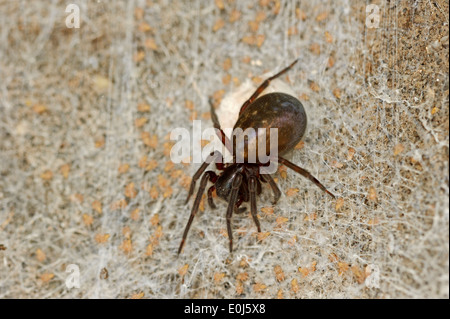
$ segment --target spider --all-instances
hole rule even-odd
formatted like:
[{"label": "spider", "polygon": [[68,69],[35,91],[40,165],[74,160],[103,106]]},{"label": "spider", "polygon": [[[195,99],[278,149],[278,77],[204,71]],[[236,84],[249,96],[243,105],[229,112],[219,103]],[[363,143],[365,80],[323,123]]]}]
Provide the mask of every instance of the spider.
[{"label": "spider", "polygon": [[[200,178],[200,184],[178,251],[178,255],[182,250],[193,220],[199,208],[200,202],[209,181],[214,184],[207,190],[208,204],[212,209],[216,208],[211,194],[216,190],[217,196],[229,202],[226,213],[227,232],[229,240],[229,249],[231,254],[233,247],[233,242],[231,224],[232,213],[245,211],[245,207],[240,207],[243,202],[250,202],[250,212],[259,233],[261,229],[257,214],[256,198],[261,192],[261,183],[268,183],[274,194],[274,205],[280,199],[281,192],[270,174],[262,174],[259,168],[268,164],[258,162],[254,163],[249,161],[246,153],[244,153],[244,162],[236,162],[236,143],[232,144],[221,128],[211,100],[211,116],[215,130],[219,138],[225,146],[233,155],[233,162],[224,164],[222,154],[218,151],[212,152],[203,163],[193,176],[185,204],[187,204],[194,191],[196,183]],[[269,85],[271,81],[287,72],[297,63],[298,59],[282,70],[264,81],[241,107],[234,129],[239,128],[243,130],[250,128],[278,128],[278,156],[286,153],[293,149],[304,135],[307,123],[306,113],[300,101],[291,95],[277,92],[259,96]],[[310,180],[334,199],[334,195],[330,192],[313,176],[306,170],[294,164],[281,156],[269,159],[282,164]],[[222,172],[218,175],[212,170],[205,171],[211,162],[215,162],[216,168]],[[248,149],[251,137],[248,137],[245,143]]]}]

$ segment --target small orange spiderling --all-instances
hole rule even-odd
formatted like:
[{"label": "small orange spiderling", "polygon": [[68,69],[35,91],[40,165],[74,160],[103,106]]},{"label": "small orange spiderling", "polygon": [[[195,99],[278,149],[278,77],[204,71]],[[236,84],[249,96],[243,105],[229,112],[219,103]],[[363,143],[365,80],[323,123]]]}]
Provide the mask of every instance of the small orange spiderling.
[{"label": "small orange spiderling", "polygon": [[368,199],[371,201],[376,202],[377,200],[377,193],[375,188],[374,187],[370,187],[369,190],[368,195]]},{"label": "small orange spiderling", "polygon": [[251,35],[252,36],[245,36],[240,40],[243,42],[249,45],[254,45],[256,43],[256,39],[255,36]]},{"label": "small orange spiderling", "polygon": [[178,272],[182,277],[186,275],[189,267],[189,264],[185,264],[185,265],[181,267],[178,271]]},{"label": "small orange spiderling", "polygon": [[266,13],[263,11],[258,11],[255,17],[255,21],[259,23],[260,22],[261,22],[266,19]]},{"label": "small orange spiderling", "polygon": [[276,223],[277,225],[281,225],[285,223],[289,220],[288,218],[279,216],[279,217],[276,218]]},{"label": "small orange spiderling", "polygon": [[344,200],[343,198],[339,198],[336,200],[335,209],[336,211],[340,211],[341,209],[344,205]]},{"label": "small orange spiderling", "polygon": [[395,144],[394,151],[394,156],[396,156],[402,153],[405,149],[404,145],[400,143],[396,145]]},{"label": "small orange spiderling", "polygon": [[261,47],[265,40],[265,35],[261,34],[258,34],[256,37],[256,43],[255,43],[257,47]]},{"label": "small orange spiderling", "polygon": [[307,16],[305,12],[299,8],[296,8],[295,13],[296,13],[296,17],[301,20],[304,21],[306,20]]},{"label": "small orange spiderling", "polygon": [[291,284],[291,288],[292,292],[297,293],[299,291],[299,287],[298,282],[296,278],[294,278],[293,280],[292,278]]},{"label": "small orange spiderling", "polygon": [[69,164],[65,164],[60,167],[60,171],[64,178],[67,179],[70,171],[70,166]]},{"label": "small orange spiderling", "polygon": [[156,226],[158,225],[160,220],[159,219],[159,214],[156,213],[156,214],[151,217],[150,219],[150,223],[152,226]]},{"label": "small orange spiderling", "polygon": [[312,81],[310,83],[310,89],[315,92],[318,92],[320,89],[319,85],[316,82]]},{"label": "small orange spiderling", "polygon": [[330,56],[328,60],[327,66],[330,68],[334,66],[335,62],[335,60],[334,56]]},{"label": "small orange spiderling", "polygon": [[149,132],[142,132],[141,134],[141,138],[144,144],[152,148],[156,148],[158,144],[158,138],[156,135],[152,135],[152,137]]},{"label": "small orange spiderling", "polygon": [[164,170],[166,172],[168,172],[174,168],[174,163],[171,161],[167,161],[165,165]]},{"label": "small orange spiderling", "polygon": [[318,55],[320,55],[321,50],[320,49],[320,45],[317,43],[312,43],[310,46],[310,50],[313,54]]},{"label": "small orange spiderling", "polygon": [[51,170],[47,170],[42,173],[41,174],[40,176],[44,181],[48,181],[52,179],[53,177],[53,172]]},{"label": "small orange spiderling", "polygon": [[130,254],[133,248],[131,239],[125,239],[119,247],[125,254]]},{"label": "small orange spiderling", "polygon": [[242,282],[244,282],[248,280],[249,276],[247,272],[242,272],[244,273],[239,273],[236,277],[236,279]]},{"label": "small orange spiderling", "polygon": [[139,219],[140,215],[140,210],[141,209],[137,208],[135,209],[131,212],[130,217],[132,220],[137,221]]},{"label": "small orange spiderling", "polygon": [[259,23],[256,21],[249,21],[248,23],[249,27],[252,32],[257,32],[259,28]]},{"label": "small orange spiderling", "polygon": [[267,238],[270,234],[270,232],[258,232],[257,235],[258,240],[261,241],[262,241]]},{"label": "small orange spiderling", "polygon": [[219,284],[225,276],[225,273],[215,273],[214,276],[214,280],[216,284]]},{"label": "small orange spiderling", "polygon": [[157,51],[159,48],[154,38],[147,38],[145,41],[144,46],[148,49],[153,51]]},{"label": "small orange spiderling", "polygon": [[124,209],[128,204],[126,200],[125,199],[121,199],[116,201],[111,204],[111,210],[113,210]]},{"label": "small orange spiderling", "polygon": [[46,283],[53,279],[55,275],[52,273],[45,273],[41,275],[40,279],[45,283]]},{"label": "small orange spiderling", "polygon": [[46,257],[46,255],[42,250],[38,248],[36,251],[36,257],[39,262],[41,262],[45,261]]},{"label": "small orange spiderling", "polygon": [[381,222],[380,221],[378,217],[374,217],[376,218],[371,219],[368,221],[368,225],[373,226],[377,225]]},{"label": "small orange spiderling", "polygon": [[173,191],[172,187],[168,186],[164,191],[163,196],[165,198],[172,196],[173,192]]},{"label": "small orange spiderling", "polygon": [[140,7],[136,7],[134,11],[134,13],[136,20],[142,20],[144,15],[144,9]]},{"label": "small orange spiderling", "polygon": [[181,170],[175,170],[170,173],[171,178],[176,179],[178,179],[185,173]]},{"label": "small orange spiderling", "polygon": [[131,295],[130,299],[142,299],[144,296],[144,292],[138,292],[140,293],[136,293],[132,295]]},{"label": "small orange spiderling", "polygon": [[347,160],[352,160],[356,152],[357,151],[353,148],[351,147],[348,149]]},{"label": "small orange spiderling", "polygon": [[126,238],[130,238],[131,236],[131,230],[129,226],[124,226],[122,229],[122,233],[125,237]]},{"label": "small orange spiderling", "polygon": [[130,167],[130,165],[126,163],[122,164],[121,164],[118,169],[119,174],[123,174],[127,172],[128,172],[128,171]]},{"label": "small orange spiderling", "polygon": [[333,37],[327,30],[324,34],[326,42],[328,43],[332,43],[333,41]]},{"label": "small orange spiderling", "polygon": [[145,22],[141,22],[138,27],[138,30],[141,32],[146,32],[153,31],[153,29],[149,24]]},{"label": "small orange spiderling", "polygon": [[240,261],[239,266],[243,268],[245,268],[249,266],[249,261],[251,260],[249,260],[245,257],[243,257]]},{"label": "small orange spiderling", "polygon": [[277,299],[283,299],[283,293],[282,289],[279,289],[277,293]]},{"label": "small orange spiderling", "polygon": [[102,214],[102,203],[98,200],[94,200],[92,203],[92,207],[98,214]]},{"label": "small orange spiderling", "polygon": [[230,83],[231,79],[231,76],[228,72],[224,77],[223,75],[222,82],[224,85],[228,85]]},{"label": "small orange spiderling", "polygon": [[194,110],[194,106],[195,108],[193,101],[189,100],[186,100],[185,103],[185,108],[191,111]]},{"label": "small orange spiderling", "polygon": [[267,286],[265,284],[261,283],[255,283],[253,286],[253,290],[257,293],[261,293],[265,291],[267,288]]},{"label": "small orange spiderling", "polygon": [[346,272],[349,268],[349,264],[344,262],[338,262],[338,272],[339,276],[340,276]]},{"label": "small orange spiderling", "polygon": [[298,34],[298,30],[296,26],[292,26],[288,29],[287,34],[288,32],[288,36],[296,35]]},{"label": "small orange spiderling", "polygon": [[139,167],[141,168],[145,168],[146,164],[147,166],[148,157],[146,156],[144,156],[140,158],[138,164]]},{"label": "small orange spiderling", "polygon": [[130,182],[129,184],[125,186],[125,192],[124,192],[126,197],[130,198],[134,198],[136,197],[138,192],[137,191],[135,187],[135,186],[134,182]]},{"label": "small orange spiderling", "polygon": [[148,256],[152,256],[153,252],[153,246],[152,244],[148,244],[146,248],[146,250],[145,255]]},{"label": "small orange spiderling", "polygon": [[324,20],[328,17],[328,12],[324,12],[320,13],[316,18],[316,21],[319,22],[320,22]]},{"label": "small orange spiderling", "polygon": [[110,236],[111,235],[107,234],[100,233],[95,235],[95,240],[98,244],[102,244],[107,242]]},{"label": "small orange spiderling", "polygon": [[433,115],[439,111],[440,110],[436,107],[433,107],[431,111],[432,116]]},{"label": "small orange spiderling", "polygon": [[149,112],[150,110],[150,105],[143,103],[139,103],[137,106],[137,110],[140,112]]},{"label": "small orange spiderling", "polygon": [[340,169],[341,168],[345,165],[344,164],[335,160],[334,159],[331,163],[331,165],[332,167]]},{"label": "small orange spiderling", "polygon": [[144,117],[140,117],[142,118],[138,118],[135,120],[135,124],[136,128],[139,128],[143,126],[147,123],[148,119]]},{"label": "small orange spiderling", "polygon": [[299,189],[297,188],[289,188],[286,192],[286,196],[291,197],[298,193],[299,191]]},{"label": "small orange spiderling", "polygon": [[341,99],[341,90],[338,88],[333,89],[333,92],[332,92],[334,96],[338,99]]},{"label": "small orange spiderling", "polygon": [[229,22],[232,23],[236,21],[240,18],[241,14],[241,12],[235,9],[231,12],[229,19]]},{"label": "small orange spiderling", "polygon": [[232,60],[230,58],[226,58],[223,63],[223,67],[224,71],[228,71],[232,66]]},{"label": "small orange spiderling", "polygon": [[289,239],[288,244],[291,246],[295,245],[295,244],[297,241],[297,236],[295,235],[293,236]]},{"label": "small orange spiderling", "polygon": [[141,50],[139,50],[134,54],[133,59],[133,61],[137,63],[137,62],[141,62],[145,57],[145,52]]},{"label": "small orange spiderling", "polygon": [[76,203],[82,203],[84,201],[84,197],[83,195],[79,193],[74,193],[76,194],[71,194],[69,197],[70,201]]},{"label": "small orange spiderling", "polygon": [[238,280],[236,282],[236,291],[237,295],[239,295],[243,294],[244,290],[244,287],[242,282]]},{"label": "small orange spiderling", "polygon": [[274,208],[270,206],[266,207],[262,207],[261,210],[264,214],[269,215],[273,215],[274,211]]},{"label": "small orange spiderling", "polygon": [[42,114],[48,110],[47,107],[41,104],[35,104],[32,108],[35,113],[38,114]]},{"label": "small orange spiderling", "polygon": [[302,275],[304,277],[306,277],[309,273],[309,269],[305,267],[299,267],[298,270]]},{"label": "small orange spiderling", "polygon": [[331,263],[332,262],[336,262],[340,259],[338,257],[335,253],[331,253],[328,257]]},{"label": "small orange spiderling", "polygon": [[223,0],[215,0],[215,5],[221,10],[223,10],[225,7]]},{"label": "small orange spiderling", "polygon": [[313,221],[317,219],[317,213],[313,212],[314,213],[307,214],[304,219],[304,221]]},{"label": "small orange spiderling", "polygon": [[222,18],[218,18],[220,19],[217,19],[213,27],[213,31],[215,32],[219,30],[225,26],[225,22]]},{"label": "small orange spiderling", "polygon": [[92,225],[93,221],[93,217],[91,215],[87,214],[83,214],[82,219],[83,217],[83,221],[86,226],[88,226]]},{"label": "small orange spiderling", "polygon": [[357,265],[353,265],[351,268],[351,270],[357,282],[360,284],[364,283],[366,276],[365,277],[365,272]]},{"label": "small orange spiderling", "polygon": [[277,281],[280,282],[285,280],[285,275],[281,267],[282,266],[276,265],[274,268],[274,270],[276,278]]},{"label": "small orange spiderling", "polygon": [[309,100],[309,96],[305,93],[303,93],[299,96],[300,100],[304,101],[308,101]]},{"label": "small orange spiderling", "polygon": [[153,160],[148,161],[145,167],[145,171],[150,171],[157,167],[158,166],[158,162],[157,161],[152,159]]},{"label": "small orange spiderling", "polygon": [[158,184],[161,189],[165,189],[166,188],[170,185],[170,180],[166,178],[162,175],[160,175],[162,174],[158,175],[157,180]]}]

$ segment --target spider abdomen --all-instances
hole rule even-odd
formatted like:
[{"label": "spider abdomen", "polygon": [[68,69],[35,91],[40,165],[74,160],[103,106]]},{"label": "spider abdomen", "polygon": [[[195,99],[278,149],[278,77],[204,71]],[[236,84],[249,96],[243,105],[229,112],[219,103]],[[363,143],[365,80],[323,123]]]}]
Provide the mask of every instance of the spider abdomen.
[{"label": "spider abdomen", "polygon": [[270,129],[278,129],[278,138],[277,153],[281,155],[293,149],[300,141],[306,131],[307,123],[307,117],[303,106],[299,100],[289,94],[279,93],[269,93],[258,98],[245,109],[236,122],[234,129],[239,128],[244,132],[249,128],[253,128],[256,134],[247,134],[247,139],[244,140],[243,147],[244,148],[234,145],[234,152],[235,156],[242,149],[244,161],[248,162],[248,153],[251,151],[258,155],[258,143],[257,138],[258,128],[263,128],[267,132],[265,136],[265,148],[267,155],[276,145],[270,145]]}]

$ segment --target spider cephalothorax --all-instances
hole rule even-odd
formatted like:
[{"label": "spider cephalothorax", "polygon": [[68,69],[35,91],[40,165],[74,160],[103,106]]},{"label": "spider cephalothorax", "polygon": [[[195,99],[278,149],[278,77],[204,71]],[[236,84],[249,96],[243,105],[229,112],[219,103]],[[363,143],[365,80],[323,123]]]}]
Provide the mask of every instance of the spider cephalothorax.
[{"label": "spider cephalothorax", "polygon": [[[264,81],[241,107],[234,129],[240,129],[244,131],[249,128],[256,130],[262,128],[268,130],[276,127],[278,133],[277,156],[271,157],[269,162],[263,164],[257,161],[250,161],[247,152],[251,151],[258,152],[254,148],[258,148],[259,140],[255,140],[256,136],[248,136],[244,141],[242,157],[243,161],[236,161],[236,143],[232,144],[226,136],[221,128],[214,109],[211,103],[211,115],[217,134],[223,143],[234,156],[233,163],[223,164],[222,154],[218,151],[212,152],[194,175],[190,187],[186,203],[194,192],[196,181],[201,178],[199,187],[188,223],[186,227],[179,247],[178,254],[181,252],[193,219],[198,210],[201,199],[209,181],[214,184],[207,189],[208,202],[211,208],[215,208],[212,195],[215,189],[218,196],[228,202],[226,216],[230,253],[233,247],[231,224],[231,218],[234,211],[238,210],[243,202],[250,202],[250,212],[259,233],[261,229],[257,215],[256,198],[261,192],[261,183],[268,183],[274,192],[274,205],[282,194],[270,174],[265,174],[260,168],[269,165],[271,160],[282,164],[309,179],[330,196],[336,198],[317,179],[304,169],[280,156],[292,149],[302,138],[306,128],[307,118],[302,104],[294,97],[284,93],[271,93],[258,97],[271,81],[288,71],[297,61],[297,60],[280,72]],[[205,171],[210,162],[215,162],[217,170],[222,171],[218,176],[214,171]],[[270,139],[268,134],[264,141],[266,151],[270,149]]]}]

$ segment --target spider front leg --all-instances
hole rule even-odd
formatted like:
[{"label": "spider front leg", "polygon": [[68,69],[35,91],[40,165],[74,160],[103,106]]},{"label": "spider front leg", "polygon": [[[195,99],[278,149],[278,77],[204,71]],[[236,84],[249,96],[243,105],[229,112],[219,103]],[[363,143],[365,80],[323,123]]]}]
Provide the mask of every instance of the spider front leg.
[{"label": "spider front leg", "polygon": [[257,191],[257,180],[256,176],[252,175],[251,175],[248,180],[249,186],[250,202],[251,214],[257,228],[258,232],[261,232],[260,224],[257,215],[256,197]]},{"label": "spider front leg", "polygon": [[[216,208],[216,204],[215,206],[212,195],[213,191],[214,193],[215,188],[214,184],[213,186],[210,187],[207,192],[208,203],[211,208],[214,209]],[[216,180],[217,178],[217,174],[214,179]],[[216,181],[211,181],[214,182]]]},{"label": "spider front leg", "polygon": [[[209,164],[213,161],[217,162],[217,158],[222,157],[222,154],[218,151],[216,151],[211,153],[197,171],[192,178],[188,195],[184,204],[187,204],[190,198],[194,191],[196,182],[200,177],[206,169]],[[223,157],[221,161],[222,163],[223,161]]]},{"label": "spider front leg", "polygon": [[199,189],[196,196],[189,219],[183,234],[182,240],[179,247],[178,252],[179,255],[183,247],[188,233],[193,220],[199,208],[200,203],[208,181],[209,180],[213,179],[217,175],[215,173],[211,171],[207,171],[202,177],[200,184]]},{"label": "spider front leg", "polygon": [[330,192],[312,175],[306,170],[300,167],[281,157],[278,157],[278,162],[282,164],[307,178],[315,184],[334,199],[335,199],[335,195]]},{"label": "spider front leg", "polygon": [[235,206],[237,202],[238,193],[242,182],[242,174],[238,173],[235,177],[232,183],[232,187],[230,199],[226,214],[227,228],[229,240],[229,244],[230,254],[232,251],[233,245],[232,236],[231,223],[231,219],[234,209]]},{"label": "spider front leg", "polygon": [[267,174],[265,175],[260,175],[264,181],[268,182],[272,189],[274,196],[273,204],[276,204],[281,196],[282,193],[281,192],[277,185],[271,176],[272,175]]},{"label": "spider front leg", "polygon": [[240,116],[248,106],[265,90],[269,85],[271,81],[279,77],[285,73],[295,65],[298,61],[298,59],[296,59],[293,63],[278,73],[271,77],[270,77],[263,82],[256,90],[248,100],[242,105],[239,114]]}]

